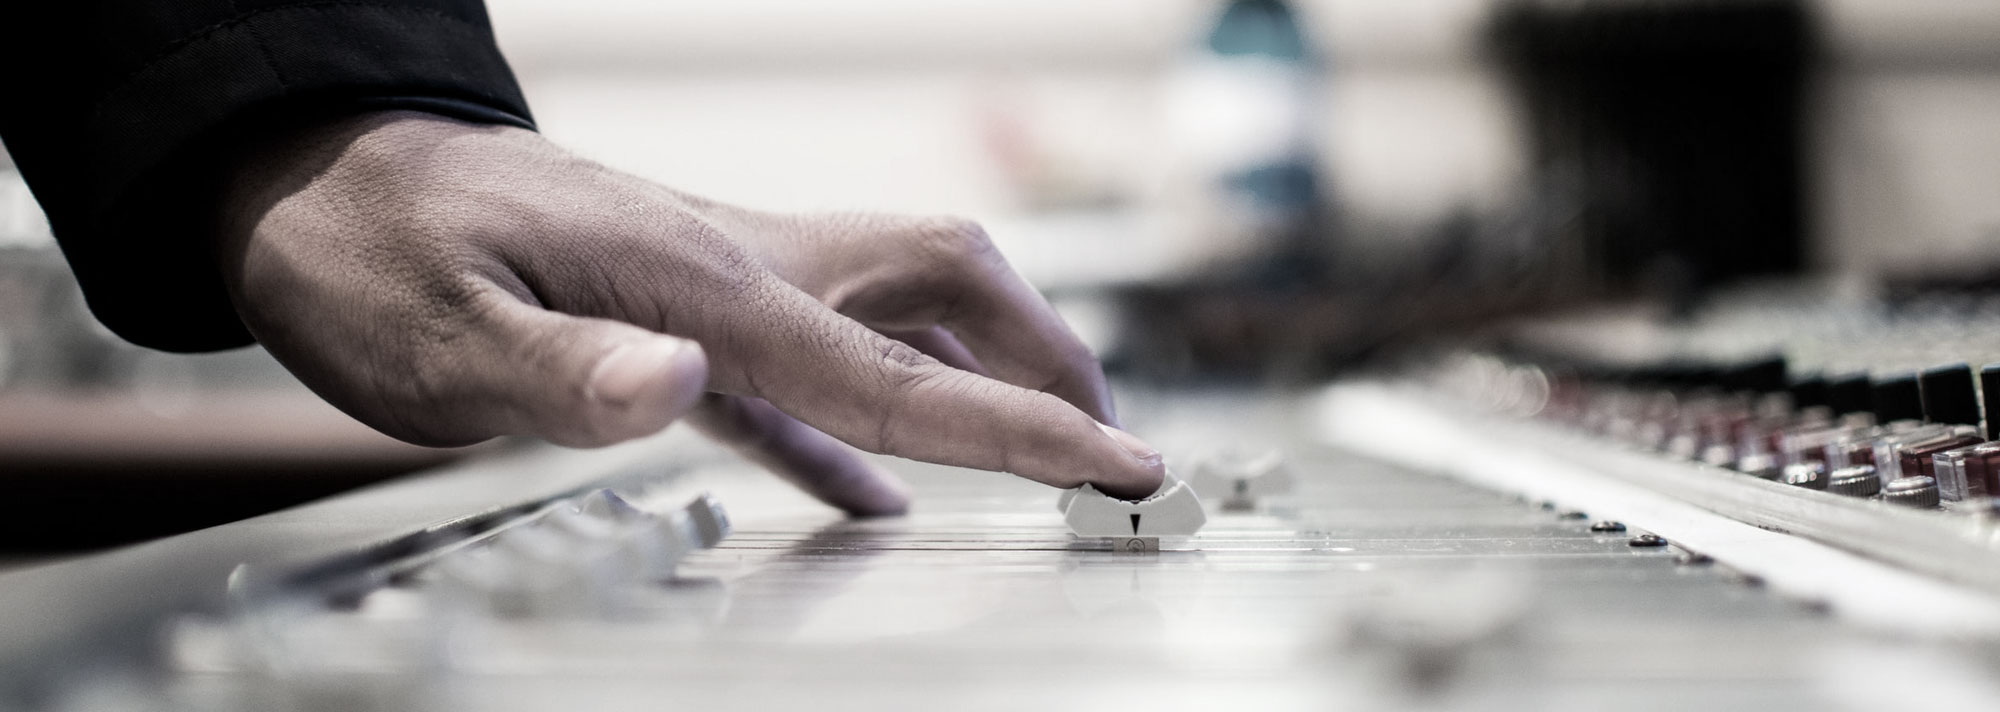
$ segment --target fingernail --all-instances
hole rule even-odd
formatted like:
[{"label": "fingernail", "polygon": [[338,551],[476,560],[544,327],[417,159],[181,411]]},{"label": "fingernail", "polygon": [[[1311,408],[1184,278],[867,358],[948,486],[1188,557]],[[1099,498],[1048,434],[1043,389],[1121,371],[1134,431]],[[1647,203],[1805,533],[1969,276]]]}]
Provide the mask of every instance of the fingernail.
[{"label": "fingernail", "polygon": [[673,368],[676,360],[692,346],[692,342],[670,337],[660,337],[618,346],[601,358],[592,373],[588,388],[589,396],[595,401],[617,407],[628,407],[648,395],[648,390],[660,384],[662,373]]},{"label": "fingernail", "polygon": [[1161,461],[1162,456],[1158,451],[1135,436],[1124,431],[1099,423],[1098,427],[1115,442],[1149,468],[1156,465]]}]

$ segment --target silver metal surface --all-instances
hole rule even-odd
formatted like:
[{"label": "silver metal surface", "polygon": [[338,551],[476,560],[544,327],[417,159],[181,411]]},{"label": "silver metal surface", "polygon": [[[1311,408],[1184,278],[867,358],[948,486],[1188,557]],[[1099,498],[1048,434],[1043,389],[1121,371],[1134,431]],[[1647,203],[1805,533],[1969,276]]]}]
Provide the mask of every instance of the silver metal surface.
[{"label": "silver metal surface", "polygon": [[[734,532],[713,549],[689,553],[670,578],[637,585],[618,615],[512,619],[479,616],[424,598],[422,579],[392,583],[345,605],[303,611],[239,610],[229,616],[185,618],[172,629],[164,670],[136,679],[102,678],[64,704],[67,708],[244,709],[654,710],[659,709],[855,710],[1564,709],[1864,709],[1880,698],[1941,708],[1992,700],[1996,650],[1982,642],[1930,642],[1864,632],[1797,600],[1775,596],[1735,570],[1670,547],[1632,548],[1629,532],[1604,531],[1515,497],[1309,443],[1306,422],[1285,400],[1182,394],[1127,406],[1128,425],[1170,449],[1280,432],[1298,487],[1252,512],[1214,512],[1202,533],[1138,556],[1070,534],[1045,487],[1006,476],[895,462],[918,493],[909,516],[849,521],[743,463],[712,464],[631,496],[632,505],[658,513],[708,491],[728,507]],[[1654,523],[1619,516],[1636,530]]]},{"label": "silver metal surface", "polygon": [[93,675],[96,667],[151,663],[157,627],[174,614],[221,614],[232,606],[232,589],[258,577],[244,572],[269,572],[274,576],[341,560],[373,557],[376,550],[444,534],[460,526],[497,518],[546,498],[591,485],[662,474],[664,439],[655,438],[588,452],[536,446],[518,448],[359,490],[327,500],[227,525],[0,575],[0,699],[0,709],[46,695],[73,677]]},{"label": "silver metal surface", "polygon": [[[1428,399],[1418,392],[1368,383],[1349,383],[1326,389],[1315,409],[1322,437],[1347,448],[1498,489],[1589,508],[1659,534],[1746,571],[1791,596],[1813,600],[1855,623],[1907,635],[2000,639],[2000,531],[1995,522],[1944,511],[1923,511],[1776,483],[1729,470],[1631,448],[1542,423],[1467,412],[1463,406]],[[1450,449],[1426,448],[1429,442],[1450,442]],[[1913,609],[1910,600],[1926,600],[1930,605]]]}]

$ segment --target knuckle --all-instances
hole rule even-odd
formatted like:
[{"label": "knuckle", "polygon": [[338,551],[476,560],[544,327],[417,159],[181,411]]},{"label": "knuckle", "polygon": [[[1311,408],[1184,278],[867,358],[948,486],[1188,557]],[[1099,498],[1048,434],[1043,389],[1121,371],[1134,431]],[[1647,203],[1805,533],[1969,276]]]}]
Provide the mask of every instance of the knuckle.
[{"label": "knuckle", "polygon": [[1026,392],[1006,416],[1012,422],[998,440],[1006,453],[1010,472],[1032,473],[1053,484],[1073,480],[1075,486],[1087,481],[1088,473],[1063,463],[1075,464],[1072,459],[1079,443],[1078,436],[1080,429],[1092,427],[1088,418],[1057,396],[1041,392]]},{"label": "knuckle", "polygon": [[957,217],[936,217],[919,220],[911,230],[910,236],[922,253],[945,264],[957,266],[979,265],[990,262],[998,253],[989,235],[977,222]]},{"label": "knuckle", "polygon": [[903,342],[886,338],[876,339],[877,360],[892,387],[905,387],[927,374],[926,367],[933,364],[935,360]]},{"label": "knuckle", "polygon": [[877,410],[874,431],[865,448],[872,452],[887,454],[901,452],[902,433],[923,416],[918,405],[927,390],[939,387],[939,379],[948,375],[948,370],[935,368],[936,361],[910,346],[891,339],[881,339],[877,347],[876,361],[881,375],[879,386],[885,395],[883,406]]},{"label": "knuckle", "polygon": [[1094,428],[1093,421],[1060,396],[1047,392],[1031,392],[1027,394],[1025,418],[1032,424],[1031,432],[1049,439],[1049,443],[1036,443],[1038,445],[1062,448],[1072,443],[1072,434],[1086,428]]}]

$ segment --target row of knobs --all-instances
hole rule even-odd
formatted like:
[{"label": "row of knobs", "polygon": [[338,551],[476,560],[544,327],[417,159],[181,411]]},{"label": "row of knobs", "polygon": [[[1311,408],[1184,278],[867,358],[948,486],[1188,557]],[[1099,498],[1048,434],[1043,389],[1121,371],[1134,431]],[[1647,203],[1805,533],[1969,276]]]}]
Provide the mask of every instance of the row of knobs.
[{"label": "row of knobs", "polygon": [[554,505],[498,531],[482,543],[462,548],[439,557],[421,578],[426,588],[458,604],[502,617],[587,616],[618,612],[634,585],[670,579],[681,561],[694,551],[715,547],[729,532],[729,522],[720,504],[704,494],[677,510],[655,513],[640,509],[613,490],[603,489]]},{"label": "row of knobs", "polygon": [[1815,469],[1800,468],[1787,472],[1783,480],[1788,484],[1854,497],[1867,498],[1879,495],[1886,502],[1921,509],[1932,509],[1940,506],[1940,496],[1936,480],[1928,476],[1908,476],[1896,478],[1884,486],[1875,468],[1869,464],[1839,468],[1827,474]]},{"label": "row of knobs", "polygon": [[[352,602],[325,607],[324,590],[273,592],[224,617],[186,616],[168,628],[167,664],[184,672],[230,676],[219,697],[201,697],[198,705],[158,699],[139,700],[130,709],[233,709],[364,712],[417,709],[462,709],[445,680],[464,663],[464,647],[484,645],[524,621],[535,631],[544,620],[601,621],[640,615],[705,614],[720,604],[698,593],[675,597],[670,609],[642,596],[650,584],[672,579],[691,554],[717,546],[731,531],[723,507],[704,494],[673,510],[656,511],[636,506],[617,491],[602,489],[549,504],[468,538],[368,570],[358,578],[372,589]],[[406,580],[406,584],[380,586],[369,582]]]}]

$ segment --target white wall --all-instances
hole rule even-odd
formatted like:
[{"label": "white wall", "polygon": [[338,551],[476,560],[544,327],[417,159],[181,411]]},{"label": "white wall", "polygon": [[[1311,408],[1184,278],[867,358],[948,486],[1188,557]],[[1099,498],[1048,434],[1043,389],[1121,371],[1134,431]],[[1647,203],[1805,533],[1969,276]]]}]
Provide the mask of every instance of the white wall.
[{"label": "white wall", "polygon": [[[1196,34],[1212,5],[1198,0],[489,0],[500,38],[549,134],[612,164],[717,197],[776,208],[863,208],[1006,218],[1023,208],[1018,186],[988,147],[987,123],[1009,114],[1034,136],[1049,171],[1063,180],[1136,193],[1158,141],[1158,79]],[[2000,3],[1984,0],[1818,0],[1829,52],[1814,111],[1819,128],[1812,145],[1817,264],[1850,274],[1992,263],[2000,257]],[[1517,124],[1506,95],[1474,50],[1486,0],[1311,0],[1300,3],[1316,40],[1330,55],[1322,149],[1338,199],[1351,215],[1391,223],[1423,224],[1460,205],[1490,206],[1511,195],[1522,167]],[[12,175],[2,175],[0,240],[41,245],[48,237]]]},{"label": "white wall", "polygon": [[[1159,80],[1180,53],[1203,29],[1213,5],[1195,0],[820,1],[816,0],[595,0],[559,3],[531,0],[491,0],[496,26],[548,133],[603,160],[698,191],[770,207],[859,207],[1004,216],[1019,204],[987,145],[986,123],[1011,112],[1036,138],[1055,173],[1137,194],[1159,139]],[[1327,83],[1324,156],[1348,209],[1392,219],[1426,220],[1465,201],[1488,202],[1511,186],[1519,164],[1504,99],[1469,51],[1487,4],[1479,0],[1327,1],[1302,3],[1303,13],[1335,68]]]},{"label": "white wall", "polygon": [[[1003,217],[1021,210],[1019,187],[986,144],[996,115],[1021,121],[1060,180],[1134,192],[1158,140],[1158,79],[1201,28],[1212,4],[1194,0],[490,0],[499,35],[549,133],[587,153],[648,176],[729,199],[777,208],[866,208]],[[2000,4],[1984,0],[1822,0],[1832,47],[1816,146],[1822,264],[1845,270],[1960,263],[1995,255],[2000,224]],[[1346,211],[1392,222],[1425,223],[1460,205],[1490,206],[1513,191],[1521,168],[1516,126],[1506,95],[1477,58],[1472,43],[1489,5],[1485,0],[1310,0],[1300,3],[1311,30],[1332,61],[1322,131],[1324,158]],[[38,244],[48,239],[17,191],[2,191],[8,203],[5,237]]]},{"label": "white wall", "polygon": [[2000,3],[1983,0],[1823,0],[1830,54],[1817,115],[1821,130],[1813,153],[1819,162],[1816,189],[1821,264],[1837,270],[1860,273],[1930,269],[1961,269],[1970,264],[2000,267]]}]

